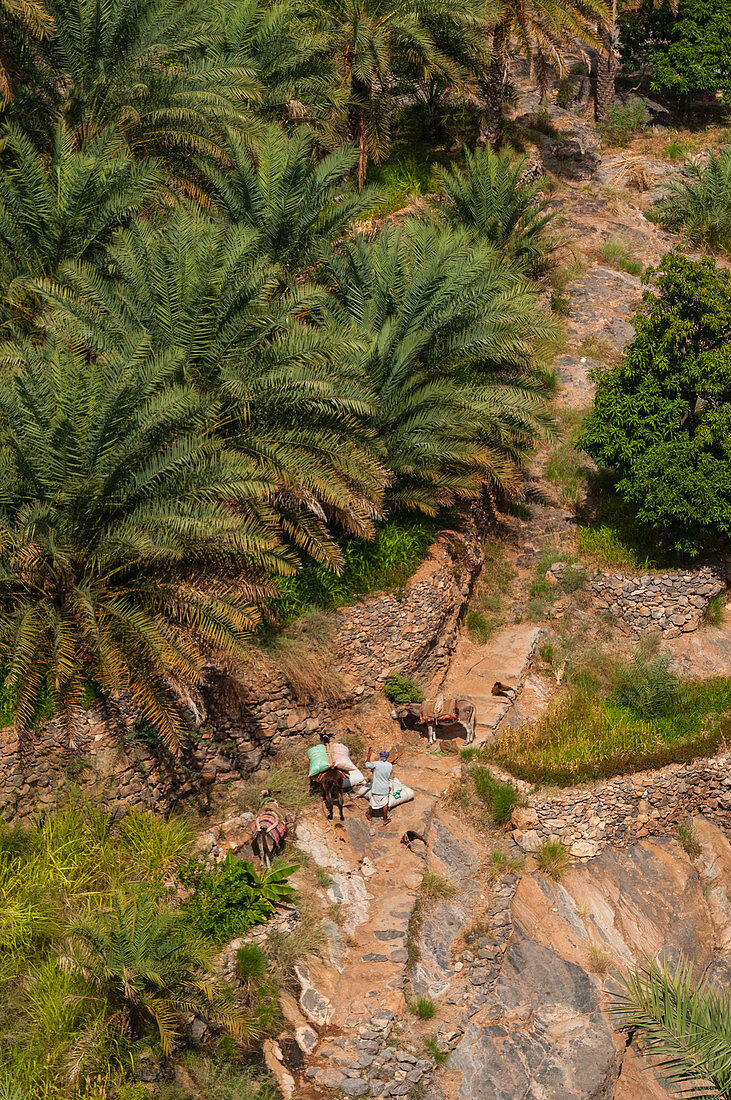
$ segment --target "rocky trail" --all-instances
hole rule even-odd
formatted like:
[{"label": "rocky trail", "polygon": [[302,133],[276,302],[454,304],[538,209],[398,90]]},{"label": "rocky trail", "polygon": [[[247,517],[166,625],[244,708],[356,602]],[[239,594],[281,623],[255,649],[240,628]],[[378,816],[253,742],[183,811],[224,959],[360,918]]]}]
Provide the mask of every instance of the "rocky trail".
[{"label": "rocky trail", "polygon": [[[310,813],[297,824],[297,843],[328,877],[327,901],[342,908],[343,922],[325,921],[328,943],[325,957],[298,971],[302,992],[289,1017],[304,1055],[301,1066],[287,1068],[268,1057],[287,1099],[314,1100],[328,1096],[422,1096],[432,1100],[658,1100],[668,1096],[646,1064],[612,1026],[607,993],[612,968],[636,962],[643,951],[665,950],[671,960],[683,949],[701,971],[716,966],[721,977],[731,963],[731,909],[723,886],[731,867],[731,845],[716,827],[700,819],[702,873],[670,838],[648,838],[621,849],[607,846],[591,861],[576,865],[560,885],[538,873],[529,855],[522,876],[509,871],[494,878],[485,874],[486,841],[451,811],[443,795],[461,773],[456,741],[432,747],[409,733],[397,773],[416,792],[414,801],[395,810],[388,828],[377,821],[370,836],[364,799],[348,803],[343,824]],[[531,582],[541,555],[573,532],[576,518],[559,504],[544,476],[546,453],[539,453],[528,475],[532,493],[524,516],[505,518],[504,544],[511,571],[506,621],[482,646],[463,630],[441,689],[446,696],[468,696],[478,707],[477,742],[495,737],[502,722],[517,722],[545,707],[550,697],[530,673],[532,659],[548,626],[526,618]],[[597,362],[580,349],[587,338],[617,356],[633,334],[629,319],[642,289],[640,279],[596,259],[602,240],[619,233],[630,240],[643,263],[655,263],[674,242],[645,219],[640,203],[619,199],[607,190],[627,168],[621,157],[602,161],[600,178],[589,187],[579,179],[561,199],[567,226],[585,260],[584,270],[568,284],[567,349],[556,358],[557,405],[582,410],[590,404],[593,389],[587,373]],[[729,667],[731,628],[723,624],[672,642],[679,666],[705,676]],[[406,827],[425,834],[430,846],[424,855],[411,853],[399,841]],[[451,885],[447,896],[429,897],[422,885],[425,870]],[[435,1019],[421,1021],[407,1006],[422,995],[437,1005]],[[515,699],[496,698],[490,690],[497,679],[517,689]],[[434,1051],[451,1051],[445,1067],[439,1069]]]}]

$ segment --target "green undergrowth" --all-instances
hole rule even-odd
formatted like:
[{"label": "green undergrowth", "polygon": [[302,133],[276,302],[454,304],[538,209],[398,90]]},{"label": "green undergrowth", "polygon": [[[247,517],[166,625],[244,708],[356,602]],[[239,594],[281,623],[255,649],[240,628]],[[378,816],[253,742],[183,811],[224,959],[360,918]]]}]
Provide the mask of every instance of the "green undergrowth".
[{"label": "green undergrowth", "polygon": [[545,473],[548,480],[556,487],[561,504],[568,509],[578,513],[583,504],[586,494],[589,477],[593,469],[593,462],[576,447],[585,415],[584,411],[575,409],[561,408],[558,412],[561,428],[560,437],[552,449],[547,461]]},{"label": "green undergrowth", "polygon": [[438,531],[448,522],[447,518],[404,517],[391,519],[379,528],[373,541],[349,540],[342,543],[343,565],[339,574],[320,566],[308,563],[294,576],[281,579],[279,583],[280,595],[272,604],[272,611],[281,623],[290,623],[312,608],[330,610],[348,603],[367,593],[382,589],[397,589],[405,583],[423,560]]},{"label": "green undergrowth", "polygon": [[[231,1091],[218,1086],[200,1093],[220,1100],[273,1100],[274,1093],[250,1061],[256,1035],[270,1033],[280,1014],[277,989],[262,960],[244,960],[239,988],[218,977],[211,968],[216,946],[228,931],[231,913],[238,928],[264,918],[292,894],[287,882],[291,868],[276,866],[272,874],[257,875],[248,863],[238,863],[232,878],[229,864],[209,873],[189,857],[196,830],[187,818],[163,819],[150,813],[131,812],[118,825],[92,803],[79,799],[53,811],[38,825],[0,826],[0,1073],[13,1100],[59,1100],[108,1096],[139,1100],[136,1070],[140,1057],[160,1058],[163,1040],[152,1006],[156,1005],[179,1057],[195,1056],[195,1081],[209,1081],[206,1059],[186,1037],[185,1022],[191,1010],[218,1021],[242,1021],[235,1040],[214,1029],[208,1053],[212,1058],[220,1045],[220,1072],[231,1082]],[[173,885],[181,872],[191,894],[181,910]],[[276,973],[276,957],[267,944],[267,969]],[[219,889],[207,892],[203,880],[208,874]]]},{"label": "green undergrowth", "polygon": [[[536,722],[505,731],[497,742],[480,750],[479,755],[524,781],[559,786],[686,761],[700,755],[711,755],[731,737],[731,678],[684,682],[676,681],[663,658],[649,658],[639,652],[631,661],[622,662],[605,654],[585,655],[573,665],[564,656],[561,666],[565,674],[562,698]],[[557,663],[561,656],[546,647],[546,654]]]}]

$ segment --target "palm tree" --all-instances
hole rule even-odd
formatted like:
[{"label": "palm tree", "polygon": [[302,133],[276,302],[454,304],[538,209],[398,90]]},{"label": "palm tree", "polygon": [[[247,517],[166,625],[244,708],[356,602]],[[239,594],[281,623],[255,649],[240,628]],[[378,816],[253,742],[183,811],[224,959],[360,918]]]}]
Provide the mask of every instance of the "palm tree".
[{"label": "palm tree", "polygon": [[543,385],[531,367],[533,343],[551,330],[552,324],[538,308],[527,281],[489,248],[473,244],[466,235],[410,222],[403,230],[385,230],[372,245],[358,239],[339,250],[326,251],[327,272],[344,321],[348,320],[363,349],[361,364],[379,398],[372,425],[384,444],[393,481],[387,499],[394,507],[416,509],[432,514],[458,500],[478,496],[484,483],[516,489],[519,463],[546,424],[542,409]]},{"label": "palm tree", "polygon": [[131,157],[126,145],[114,131],[107,128],[77,148],[73,135],[62,123],[57,126],[50,161],[15,124],[8,124],[5,136],[5,169],[0,175],[0,287],[4,308],[0,308],[0,322],[28,323],[39,305],[30,285],[33,280],[53,274],[64,260],[95,258],[116,229],[127,223],[132,214],[160,202],[164,179],[161,169],[153,160],[140,164]]},{"label": "palm tree", "polygon": [[204,12],[195,48],[205,60],[223,65],[234,63],[256,81],[257,94],[251,108],[264,120],[281,122],[306,120],[329,130],[328,119],[339,100],[335,68],[328,46],[328,39],[296,0],[275,0],[271,4],[258,0],[220,0]]},{"label": "palm tree", "polygon": [[316,13],[319,23],[328,36],[341,84],[345,91],[347,108],[346,139],[359,150],[358,186],[363,187],[369,157],[380,160],[389,147],[393,89],[398,72],[426,76],[435,71],[441,71],[451,62],[439,48],[460,39],[450,35],[446,31],[450,25],[475,24],[474,12],[466,5],[456,6],[448,0],[325,0]]},{"label": "palm tree", "polygon": [[16,344],[5,353],[7,369],[0,377],[0,653],[8,685],[17,689],[16,727],[23,733],[31,727],[41,694],[47,689],[62,723],[72,734],[87,682],[96,683],[106,697],[126,696],[134,712],[151,722],[170,746],[176,747],[183,729],[180,702],[194,703],[199,674],[210,657],[242,657],[248,630],[258,622],[257,603],[274,591],[264,576],[293,570],[294,560],[280,546],[260,502],[273,487],[262,470],[205,430],[216,410],[181,382],[175,350],[155,356],[143,338],[121,351],[87,358],[76,343],[48,339],[43,346]]},{"label": "palm tree", "polygon": [[[244,129],[252,125],[248,105],[260,95],[256,79],[232,59],[226,64],[192,55],[191,46],[207,8],[203,0],[47,0],[56,28],[43,44],[51,74],[44,90],[49,100],[47,126],[62,120],[78,145],[112,125],[126,140],[133,157],[161,156],[173,182],[195,189],[196,179],[191,177],[190,154],[221,158],[227,128]],[[15,114],[13,118],[21,127],[25,120]]]},{"label": "palm tree", "polygon": [[208,166],[211,197],[234,224],[254,230],[258,237],[257,245],[262,255],[284,270],[289,284],[293,285],[295,276],[313,265],[317,257],[319,244],[331,242],[349,230],[357,218],[377,202],[381,195],[369,188],[357,193],[348,178],[358,161],[358,152],[346,145],[323,157],[318,156],[314,135],[305,129],[298,129],[288,135],[279,126],[269,125],[253,150],[238,142],[233,149],[231,167]]},{"label": "palm tree", "polygon": [[731,1003],[726,995],[705,978],[694,985],[692,965],[681,958],[673,971],[648,959],[628,977],[621,979],[622,988],[615,998],[614,1010],[619,1014],[624,1027],[631,1029],[651,1056],[664,1077],[674,1085],[673,1095],[691,1096],[696,1100],[731,1100]]},{"label": "palm tree", "polygon": [[491,147],[496,150],[501,143],[502,119],[510,54],[513,49],[518,48],[533,64],[542,96],[546,91],[549,71],[552,66],[562,73],[564,53],[576,48],[577,40],[599,46],[596,29],[608,23],[609,15],[605,0],[497,0],[497,18],[490,24],[491,59],[483,81],[485,110],[477,143],[479,148]]},{"label": "palm tree", "polygon": [[[596,70],[595,111],[597,122],[606,122],[617,100],[615,83],[619,66],[619,37],[618,16],[639,10],[642,0],[611,0],[608,17],[599,29],[599,37],[602,49],[597,55]],[[672,11],[677,13],[677,0],[669,0]],[[651,0],[652,6],[656,7],[661,5],[664,0]]]},{"label": "palm tree", "polygon": [[527,274],[536,275],[546,270],[557,241],[546,231],[556,215],[548,210],[548,202],[542,198],[540,181],[529,182],[523,179],[527,161],[526,157],[515,159],[507,152],[477,151],[473,154],[465,150],[466,169],[445,170],[441,174],[443,202],[433,205],[444,212],[449,223],[466,228],[480,239],[493,245],[517,263]]},{"label": "palm tree", "polygon": [[[367,537],[377,516],[384,478],[372,432],[363,422],[371,410],[373,396],[360,374],[352,338],[331,323],[316,325],[312,311],[321,312],[322,293],[302,285],[292,294],[280,294],[284,272],[268,263],[266,234],[218,220],[182,202],[164,220],[137,220],[108,250],[110,277],[91,265],[70,264],[60,273],[61,287],[48,280],[42,288],[70,339],[84,338],[95,355],[112,348],[122,354],[129,340],[138,340],[142,332],[159,355],[176,354],[177,379],[220,401],[226,439],[259,471],[267,503],[267,520],[286,541],[337,569],[342,557],[331,528]],[[292,217],[292,231],[307,239],[307,230]]]},{"label": "palm tree", "polygon": [[164,1054],[169,1055],[180,1035],[181,1023],[193,1012],[224,1027],[237,1039],[250,1038],[256,1034],[253,1022],[234,1007],[222,982],[210,973],[213,951],[210,945],[192,934],[183,915],[143,890],[130,897],[118,892],[113,895],[108,910],[77,921],[70,927],[68,949],[61,959],[63,969],[79,976],[91,1000],[102,1002],[105,1030],[119,1034],[134,1042],[151,1032],[156,1034]]},{"label": "palm tree", "polygon": [[8,103],[13,99],[16,80],[28,61],[27,54],[33,51],[34,47],[53,31],[54,21],[42,0],[0,0],[0,102]]}]

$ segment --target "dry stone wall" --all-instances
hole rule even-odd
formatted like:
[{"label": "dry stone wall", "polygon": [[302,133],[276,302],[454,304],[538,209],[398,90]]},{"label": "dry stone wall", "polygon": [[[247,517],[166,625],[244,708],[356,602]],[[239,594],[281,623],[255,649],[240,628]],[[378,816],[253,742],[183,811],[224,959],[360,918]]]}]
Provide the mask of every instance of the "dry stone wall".
[{"label": "dry stone wall", "polygon": [[470,520],[461,533],[444,533],[432,547],[427,558],[400,593],[377,594],[335,613],[334,645],[329,658],[334,676],[346,686],[335,702],[299,700],[275,663],[259,657],[248,683],[231,690],[231,684],[212,669],[203,690],[208,716],[205,726],[193,732],[177,757],[145,739],[123,707],[109,705],[84,714],[73,751],[66,737],[53,720],[20,745],[13,728],[0,729],[0,814],[8,819],[29,816],[54,804],[60,787],[75,785],[113,810],[136,805],[164,810],[189,797],[207,802],[214,782],[225,784],[252,773],[277,751],[327,729],[340,730],[352,720],[354,709],[392,673],[416,675],[426,683],[446,668],[456,640],[459,621],[482,561],[481,545],[476,527]]},{"label": "dry stone wall", "polygon": [[[696,630],[701,623],[708,602],[726,588],[726,568],[706,566],[696,571],[636,575],[620,573],[586,573],[586,582],[595,609],[609,614],[620,631],[630,637],[638,637],[652,630],[660,631],[669,638]],[[575,568],[559,561],[549,569],[548,574],[559,582],[567,569]]]},{"label": "dry stone wall", "polygon": [[712,758],[700,758],[685,764],[670,765],[660,769],[615,778],[594,786],[566,789],[560,796],[531,799],[529,805],[513,812],[513,839],[526,852],[534,852],[546,838],[559,837],[566,843],[574,857],[583,860],[594,857],[605,845],[624,846],[644,837],[666,835],[675,831],[690,816],[701,813],[727,831],[731,829],[731,754],[721,754]]}]

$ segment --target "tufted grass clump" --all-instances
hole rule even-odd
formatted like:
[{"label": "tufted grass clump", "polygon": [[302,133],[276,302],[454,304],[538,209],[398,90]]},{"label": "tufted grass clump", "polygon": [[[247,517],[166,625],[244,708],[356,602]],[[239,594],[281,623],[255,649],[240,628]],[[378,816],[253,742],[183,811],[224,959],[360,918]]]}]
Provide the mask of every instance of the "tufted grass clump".
[{"label": "tufted grass clump", "polygon": [[602,943],[590,941],[587,946],[586,953],[590,971],[599,975],[603,975],[607,973],[611,966],[613,960],[611,952]]},{"label": "tufted grass clump", "polygon": [[571,857],[567,846],[559,839],[545,839],[535,854],[539,869],[550,878],[558,881],[568,869],[571,863]]},{"label": "tufted grass clump", "polygon": [[691,858],[695,858],[701,853],[702,847],[700,842],[691,822],[678,826],[676,833],[677,839],[683,849]]},{"label": "tufted grass clump", "polygon": [[495,824],[500,825],[508,822],[518,801],[518,795],[516,789],[508,782],[501,782],[495,779],[487,768],[480,766],[476,766],[471,769],[477,795],[487,807]]},{"label": "tufted grass clump", "polygon": [[423,1020],[432,1019],[436,1013],[436,1006],[431,998],[424,996],[420,996],[414,1001],[410,1003],[409,1008],[410,1012]]},{"label": "tufted grass clump", "polygon": [[440,1045],[438,1038],[435,1036],[430,1036],[424,1042],[425,1052],[432,1058],[437,1066],[443,1065],[447,1060],[450,1052]]},{"label": "tufted grass clump", "polygon": [[428,870],[423,875],[419,890],[423,897],[434,900],[454,897],[457,892],[456,886],[446,878],[432,871]]},{"label": "tufted grass clump", "polygon": [[650,660],[639,650],[633,657],[630,663],[618,669],[614,696],[622,706],[644,718],[656,718],[670,715],[677,709],[680,699],[680,687],[678,678],[669,670],[669,657],[658,656]]}]

